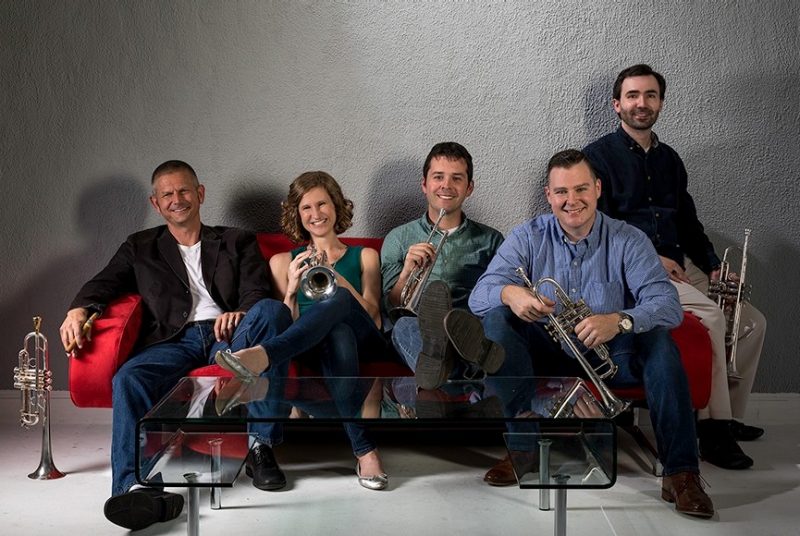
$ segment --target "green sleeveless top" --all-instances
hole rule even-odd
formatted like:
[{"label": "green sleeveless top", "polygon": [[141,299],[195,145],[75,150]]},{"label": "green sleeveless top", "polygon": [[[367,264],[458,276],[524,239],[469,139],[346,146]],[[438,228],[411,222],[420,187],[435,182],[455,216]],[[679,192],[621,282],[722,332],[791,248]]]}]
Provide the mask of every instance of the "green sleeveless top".
[{"label": "green sleeveless top", "polygon": [[[335,263],[334,267],[335,271],[349,282],[359,294],[362,293],[361,270],[361,256],[362,246],[349,246],[343,256]],[[300,315],[315,302],[306,297],[300,289],[297,294],[297,301]],[[293,259],[299,254],[307,249],[306,245],[291,250],[291,258]]]}]

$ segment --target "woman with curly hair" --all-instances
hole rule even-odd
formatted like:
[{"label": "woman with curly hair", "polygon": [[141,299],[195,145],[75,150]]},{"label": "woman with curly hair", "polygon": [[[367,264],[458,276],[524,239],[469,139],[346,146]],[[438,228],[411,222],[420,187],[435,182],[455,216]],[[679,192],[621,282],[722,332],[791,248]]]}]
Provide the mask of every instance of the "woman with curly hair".
[{"label": "woman with curly hair", "polygon": [[[368,359],[374,355],[381,356],[386,350],[385,340],[380,332],[381,320],[379,304],[381,292],[379,254],[372,248],[345,245],[337,236],[352,226],[353,204],[343,194],[339,185],[331,175],[321,171],[302,173],[291,183],[287,199],[282,204],[281,228],[295,243],[307,243],[289,252],[274,255],[269,262],[274,289],[285,305],[291,310],[295,323],[280,336],[296,340],[297,360],[317,359],[324,375],[332,377],[359,377],[359,358]],[[356,473],[360,484],[369,489],[383,489],[389,484],[376,447],[363,424],[345,423],[345,428],[357,459]],[[327,260],[327,266],[335,272],[337,289],[331,297],[317,301],[307,298],[300,288],[303,275],[310,268],[307,261],[313,256]],[[219,356],[220,365],[240,376],[258,375],[283,356],[270,356],[258,346],[252,351],[248,350]],[[360,407],[360,403],[353,393],[333,392],[338,405],[350,405],[341,412],[355,413],[354,404]],[[331,382],[338,391],[347,391],[347,382]]]}]

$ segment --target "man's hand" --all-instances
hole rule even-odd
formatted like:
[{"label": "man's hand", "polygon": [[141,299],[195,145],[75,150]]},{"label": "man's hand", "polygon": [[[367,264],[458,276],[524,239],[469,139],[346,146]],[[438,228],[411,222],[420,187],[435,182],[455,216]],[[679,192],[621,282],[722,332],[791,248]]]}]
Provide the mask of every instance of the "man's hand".
[{"label": "man's hand", "polygon": [[670,279],[677,282],[691,283],[685,272],[678,263],[671,259],[660,255],[659,257]]},{"label": "man's hand", "polygon": [[[67,353],[71,353],[76,348],[80,349],[83,345],[83,328],[88,318],[88,310],[85,308],[76,308],[68,311],[65,319],[59,329],[62,345]],[[86,332],[86,340],[91,340],[91,331]]]},{"label": "man's hand", "polygon": [[391,290],[388,296],[389,305],[398,306],[402,305],[401,300],[402,292],[406,285],[413,271],[417,268],[424,268],[427,262],[431,261],[436,254],[435,249],[430,243],[424,242],[411,245],[408,250],[404,258],[402,269],[394,286]]},{"label": "man's hand", "polygon": [[501,299],[504,304],[510,307],[513,313],[521,319],[529,322],[533,322],[550,314],[555,311],[555,302],[544,296],[541,297],[542,301],[535,297],[528,288],[514,285],[506,285],[501,292]]},{"label": "man's hand", "polygon": [[435,249],[432,244],[425,242],[411,245],[405,257],[401,275],[407,278],[415,268],[424,268],[427,264],[433,260],[436,253]]},{"label": "man's hand", "polygon": [[599,405],[598,401],[592,397],[588,396],[587,394],[583,394],[577,399],[573,409],[575,416],[581,418],[600,418],[604,417],[603,412]]},{"label": "man's hand", "polygon": [[578,338],[587,348],[592,349],[614,338],[620,331],[619,327],[620,315],[615,312],[610,314],[604,314],[592,315],[584,319],[575,326],[575,333]]},{"label": "man's hand", "polygon": [[245,314],[245,312],[229,312],[223,313],[217,317],[214,326],[214,332],[217,342],[225,341],[230,342],[236,328]]}]

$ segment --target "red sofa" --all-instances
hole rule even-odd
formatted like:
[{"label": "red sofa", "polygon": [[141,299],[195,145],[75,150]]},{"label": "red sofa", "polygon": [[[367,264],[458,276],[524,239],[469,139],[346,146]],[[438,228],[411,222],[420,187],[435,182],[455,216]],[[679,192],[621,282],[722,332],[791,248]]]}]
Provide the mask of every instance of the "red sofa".
[{"label": "red sofa", "polygon": [[[70,361],[69,386],[72,402],[79,407],[111,407],[111,380],[116,371],[127,358],[135,342],[141,323],[141,305],[139,296],[129,295],[114,301],[94,323],[92,340]],[[711,344],[705,328],[693,315],[686,314],[684,321],[672,334],[679,348],[689,381],[693,405],[697,409],[705,407],[709,399],[711,380]],[[361,371],[364,376],[380,376],[387,377],[411,375],[411,370],[395,361],[364,363]],[[282,234],[259,233],[257,237],[261,251],[266,259],[276,253],[290,250],[295,245]],[[192,372],[192,376],[231,376],[228,372],[215,365],[198,368]],[[382,238],[342,238],[348,245],[365,245],[379,250],[382,244]],[[642,388],[614,390],[622,398],[643,401],[645,396]],[[291,375],[313,374],[313,372],[300,369],[294,362],[290,368]]]}]

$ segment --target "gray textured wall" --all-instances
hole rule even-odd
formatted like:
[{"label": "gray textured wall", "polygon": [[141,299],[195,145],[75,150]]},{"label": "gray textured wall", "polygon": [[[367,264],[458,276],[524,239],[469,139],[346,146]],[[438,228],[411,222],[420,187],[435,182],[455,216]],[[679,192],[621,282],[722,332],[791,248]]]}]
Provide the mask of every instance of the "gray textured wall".
[{"label": "gray textured wall", "polygon": [[[754,228],[748,272],[754,285],[753,300],[770,318],[767,342],[755,389],[762,392],[799,392],[795,328],[798,315],[798,178],[798,66],[800,8],[797,2],[572,1],[440,3],[13,1],[0,2],[2,105],[0,172],[3,242],[0,270],[0,330],[4,353],[0,388],[11,388],[11,370],[33,314],[44,315],[46,334],[57,348],[57,330],[70,299],[82,282],[102,267],[127,233],[160,222],[147,205],[149,171],[164,159],[179,158],[193,163],[208,189],[204,221],[275,231],[278,204],[292,178],[306,169],[326,169],[338,178],[357,208],[353,235],[379,235],[423,210],[418,188],[421,160],[433,143],[454,138],[467,146],[475,156],[477,185],[467,213],[504,231],[545,207],[539,188],[544,162],[557,149],[585,144],[616,126],[610,107],[610,86],[618,70],[632,63],[647,62],[668,76],[667,102],[656,132],[683,155],[701,216],[719,249],[741,239],[743,226]],[[66,362],[57,350],[52,357],[57,388],[66,388]]]}]

